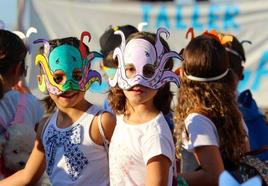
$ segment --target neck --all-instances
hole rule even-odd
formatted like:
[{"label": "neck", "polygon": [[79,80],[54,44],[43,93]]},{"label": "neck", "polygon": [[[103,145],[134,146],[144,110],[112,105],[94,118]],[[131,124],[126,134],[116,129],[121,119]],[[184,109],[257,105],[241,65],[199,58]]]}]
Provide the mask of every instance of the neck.
[{"label": "neck", "polygon": [[57,126],[61,128],[64,128],[69,126],[80,118],[80,117],[93,105],[85,100],[80,104],[77,106],[69,108],[59,108],[58,106],[59,112],[58,110]]},{"label": "neck", "polygon": [[151,102],[149,103],[136,105],[132,105],[129,103],[127,103],[127,114],[125,114],[125,121],[131,124],[141,124],[149,121],[156,117],[159,113],[160,111],[154,106],[153,102]]}]

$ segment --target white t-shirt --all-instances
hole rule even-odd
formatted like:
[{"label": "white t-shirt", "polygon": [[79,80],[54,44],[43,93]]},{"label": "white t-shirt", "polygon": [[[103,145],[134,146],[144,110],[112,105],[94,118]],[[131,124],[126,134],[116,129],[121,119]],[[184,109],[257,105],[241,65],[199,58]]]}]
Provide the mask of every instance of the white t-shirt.
[{"label": "white t-shirt", "polygon": [[214,124],[210,119],[205,116],[201,114],[195,113],[191,113],[186,117],[185,122],[185,126],[189,136],[189,140],[187,140],[185,134],[183,137],[183,146],[186,150],[191,151],[195,148],[201,146],[209,145],[213,145],[219,147],[219,139],[218,135],[217,130]]},{"label": "white t-shirt", "polygon": [[136,125],[127,124],[123,119],[123,115],[117,116],[117,124],[114,131],[111,141],[109,151],[110,180],[111,186],[124,186],[135,185],[140,186],[145,185],[146,173],[146,166],[149,160],[153,157],[160,155],[164,155],[170,160],[172,164],[169,170],[169,180],[168,185],[171,186],[172,184],[172,178],[174,173],[175,163],[175,148],[171,132],[161,112],[157,117],[150,121],[142,124]]},{"label": "white t-shirt", "polygon": [[[17,112],[18,106],[19,108],[20,106],[23,113],[21,113],[23,123],[28,124],[34,127],[42,118],[44,113],[44,109],[41,103],[31,94],[25,94],[23,99],[25,99],[23,101],[19,100],[22,99],[22,94],[17,91],[8,91],[0,101],[0,122],[4,125],[9,125],[14,119]],[[19,106],[18,105],[19,102]]]}]

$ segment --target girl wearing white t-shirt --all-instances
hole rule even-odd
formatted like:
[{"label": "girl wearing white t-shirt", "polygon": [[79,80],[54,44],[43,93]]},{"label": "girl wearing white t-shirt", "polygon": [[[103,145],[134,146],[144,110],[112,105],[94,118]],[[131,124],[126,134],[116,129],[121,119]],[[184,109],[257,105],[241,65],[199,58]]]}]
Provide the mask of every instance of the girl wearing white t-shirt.
[{"label": "girl wearing white t-shirt", "polygon": [[235,166],[242,154],[248,151],[248,144],[245,131],[243,127],[243,122],[237,106],[234,93],[230,82],[232,82],[234,77],[229,67],[229,63],[225,49],[221,44],[222,40],[214,34],[207,32],[197,37],[192,39],[183,52],[184,61],[180,72],[181,78],[181,86],[178,93],[178,103],[175,116],[176,126],[177,144],[181,154],[181,165],[182,177],[187,181],[189,185],[218,185],[218,177],[223,170],[227,169],[227,165]]},{"label": "girl wearing white t-shirt", "polygon": [[171,111],[170,106],[172,98],[169,82],[172,81],[178,84],[179,83],[177,75],[171,71],[173,64],[171,57],[181,58],[176,52],[170,52],[168,45],[159,35],[162,33],[168,34],[167,30],[160,28],[156,34],[145,32],[136,33],[129,36],[126,43],[124,35],[121,31],[116,31],[121,35],[122,41],[121,46],[115,49],[114,54],[118,61],[118,67],[115,76],[108,81],[112,87],[108,97],[111,106],[117,117],[117,124],[112,137],[109,150],[110,182],[111,186],[140,185],[171,186],[173,177],[175,172],[175,148],[171,132],[163,115]]}]

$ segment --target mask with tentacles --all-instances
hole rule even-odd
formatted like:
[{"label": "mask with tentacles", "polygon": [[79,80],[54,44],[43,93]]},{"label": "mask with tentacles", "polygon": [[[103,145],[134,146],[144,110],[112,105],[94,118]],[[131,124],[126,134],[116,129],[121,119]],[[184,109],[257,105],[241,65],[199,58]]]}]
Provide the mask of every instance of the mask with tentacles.
[{"label": "mask with tentacles", "polygon": [[[44,54],[38,54],[35,59],[35,65],[40,64],[44,74],[43,74],[39,83],[39,89],[43,92],[47,91],[55,95],[59,95],[68,90],[74,90],[85,91],[89,88],[92,83],[96,81],[101,84],[101,75],[96,71],[90,69],[92,59],[97,56],[102,56],[96,52],[89,52],[89,55],[83,42],[84,37],[87,36],[90,42],[91,37],[89,32],[82,32],[81,36],[79,49],[69,44],[63,44],[54,48],[51,52],[50,50],[50,46],[48,41],[41,39],[34,41],[34,43],[44,43]],[[65,77],[64,81],[59,77],[55,76],[54,73],[58,70],[62,72]]]},{"label": "mask with tentacles", "polygon": [[[158,28],[156,35],[156,41],[155,45],[144,39],[132,39],[126,44],[124,33],[119,30],[114,33],[119,34],[122,39],[121,45],[114,50],[113,58],[117,57],[118,61],[118,67],[115,74],[113,78],[109,78],[109,84],[113,87],[117,85],[122,89],[126,90],[136,85],[141,85],[153,89],[158,89],[168,82],[174,82],[178,87],[180,82],[177,74],[172,71],[164,68],[169,58],[177,58],[182,60],[182,57],[177,53],[173,51],[165,52],[164,47],[160,40],[160,34],[164,33],[168,39],[170,33],[164,28]],[[125,69],[129,66],[134,69],[134,73],[129,76]]]}]

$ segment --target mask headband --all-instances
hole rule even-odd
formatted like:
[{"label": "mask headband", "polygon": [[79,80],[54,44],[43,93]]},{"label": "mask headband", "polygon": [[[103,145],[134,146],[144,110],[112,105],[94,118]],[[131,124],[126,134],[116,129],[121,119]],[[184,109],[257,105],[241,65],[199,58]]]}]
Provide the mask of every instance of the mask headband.
[{"label": "mask headband", "polygon": [[[233,37],[229,35],[223,35],[219,34],[215,29],[211,31],[210,32],[206,31],[201,35],[209,35],[213,37],[219,41],[225,48],[226,51],[230,51],[232,53],[237,53],[234,55],[238,55],[237,54],[241,57],[237,52],[231,49],[224,46],[227,42],[231,42],[233,41]],[[225,72],[217,76],[212,77],[208,78],[199,77],[190,75],[187,75],[185,71],[184,73],[185,77],[190,80],[194,81],[205,82],[215,81],[220,79],[224,77],[228,74],[229,70],[229,67]],[[189,28],[187,32],[186,33],[186,37],[187,39],[190,32],[192,36],[192,40],[195,36],[193,28]]]},{"label": "mask headband", "polygon": [[[122,31],[119,30],[114,33],[121,35],[122,40],[121,45],[114,50],[113,59],[118,58],[118,67],[115,74],[114,78],[109,78],[109,84],[113,87],[117,85],[122,89],[129,89],[134,86],[139,84],[152,89],[158,89],[168,82],[174,82],[178,87],[180,83],[179,78],[175,73],[170,70],[165,69],[165,66],[169,59],[174,57],[182,60],[182,57],[177,53],[173,51],[167,52],[164,51],[164,47],[160,40],[160,34],[165,33],[166,37],[169,37],[169,32],[164,28],[158,28],[156,36],[156,41],[155,45],[144,39],[131,39],[126,45],[125,37]],[[129,77],[126,76],[126,71],[125,67],[130,64],[134,65],[136,73],[133,76]],[[145,73],[146,66],[150,68],[152,73],[149,75]]]},{"label": "mask headband", "polygon": [[204,78],[190,75],[187,75],[184,71],[184,75],[185,75],[187,79],[194,81],[205,82],[215,81],[220,79],[224,77],[228,74],[229,70],[228,68],[226,71],[218,76],[208,78]]},{"label": "mask headband", "polygon": [[[41,79],[42,82],[39,83],[39,87],[42,92],[44,92],[44,88],[43,84],[45,84],[47,89],[50,93],[55,95],[59,95],[68,90],[74,90],[85,91],[89,88],[92,83],[96,81],[101,84],[101,75],[96,71],[90,69],[92,59],[97,56],[102,56],[96,52],[91,52],[87,54],[86,48],[83,43],[84,36],[91,38],[89,32],[83,32],[81,35],[79,50],[75,47],[71,45],[67,44],[63,44],[54,48],[51,52],[50,50],[50,46],[48,41],[41,39],[34,41],[34,43],[44,43],[44,54],[38,54],[35,59],[35,64],[40,64],[44,74]],[[63,83],[57,83],[54,78],[54,72],[61,69],[66,77],[66,81]],[[72,75],[77,71],[81,71],[81,77],[76,78]]]}]

